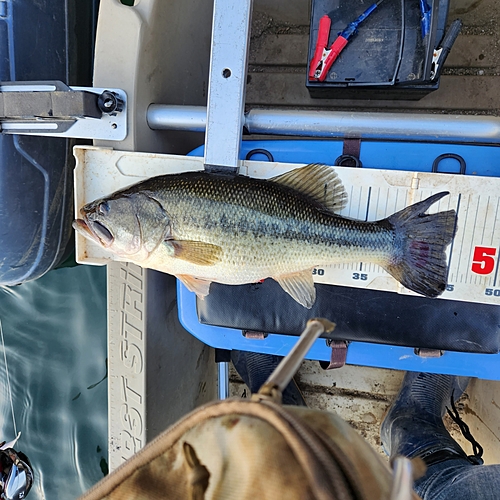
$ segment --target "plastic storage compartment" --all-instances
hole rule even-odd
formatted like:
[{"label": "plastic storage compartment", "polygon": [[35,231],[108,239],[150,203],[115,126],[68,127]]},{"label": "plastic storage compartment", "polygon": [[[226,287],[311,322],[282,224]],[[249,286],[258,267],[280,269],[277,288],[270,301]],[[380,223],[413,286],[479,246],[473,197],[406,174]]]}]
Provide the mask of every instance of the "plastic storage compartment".
[{"label": "plastic storage compartment", "polygon": [[[349,39],[348,43],[332,66],[323,82],[307,80],[306,85],[312,98],[410,99],[416,100],[439,88],[439,78],[430,82],[430,75],[433,51],[443,37],[448,12],[449,0],[426,0],[431,12],[428,33],[423,38],[420,1],[398,0],[385,0],[358,26],[358,32]],[[330,36],[327,48],[331,46],[338,34],[366,10],[373,3],[360,0],[312,0],[312,6],[308,61],[308,65],[313,57],[318,36],[319,23],[322,16],[326,14],[331,18]]]},{"label": "plastic storage compartment", "polygon": [[[499,176],[498,164],[500,152],[497,146],[477,146],[461,144],[436,144],[412,142],[388,142],[367,140],[362,142],[359,157],[363,165],[362,169],[352,169],[366,172],[367,177],[371,169],[396,169],[402,171],[438,172],[448,174],[462,173],[471,177],[494,178]],[[419,356],[414,348],[359,340],[350,342],[347,354],[347,364],[394,369],[469,376],[500,381],[498,345],[498,329],[492,328],[487,334],[492,334],[490,349],[474,352],[458,352],[454,349],[444,351],[440,357],[428,358]],[[201,320],[195,294],[187,290],[183,284],[178,281],[178,299],[179,315],[182,325],[202,342],[219,349],[251,351],[275,355],[286,355],[295,343],[297,338],[292,335],[270,333],[259,339],[243,336],[241,325],[234,324],[241,320],[227,301],[224,306],[224,313],[231,326]],[[343,140],[321,141],[263,141],[243,141],[240,156],[255,161],[298,162],[318,162],[330,164],[342,153]],[[331,349],[323,339],[317,339],[306,358],[330,362]],[[203,146],[189,153],[203,158],[204,150]],[[249,305],[237,291],[238,287],[233,287],[236,300],[241,299],[242,303]],[[370,316],[370,320],[376,328],[381,319]],[[464,161],[465,170],[461,172],[460,160]],[[259,326],[254,330],[268,332]],[[416,297],[415,301],[429,300]],[[499,307],[494,303],[487,308]],[[467,307],[476,305],[463,303]]]},{"label": "plastic storage compartment", "polygon": [[[74,164],[72,149],[74,141],[67,139],[9,135],[0,134],[0,218],[2,222],[0,230],[0,284],[13,285],[38,278],[58,264],[72,248],[72,196],[73,192],[72,175]],[[98,0],[88,2],[57,0],[5,0],[0,3],[0,81],[60,80],[69,85],[91,85],[94,32]]]}]

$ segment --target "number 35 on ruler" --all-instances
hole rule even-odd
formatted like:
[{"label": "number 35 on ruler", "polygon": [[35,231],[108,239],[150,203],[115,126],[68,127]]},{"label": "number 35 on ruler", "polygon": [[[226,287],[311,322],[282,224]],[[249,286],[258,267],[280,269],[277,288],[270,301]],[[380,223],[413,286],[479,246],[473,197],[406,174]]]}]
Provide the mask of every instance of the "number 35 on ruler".
[{"label": "number 35 on ruler", "polygon": [[495,269],[497,249],[492,247],[475,246],[471,267],[472,272],[481,275],[487,275],[493,272],[494,268]]}]

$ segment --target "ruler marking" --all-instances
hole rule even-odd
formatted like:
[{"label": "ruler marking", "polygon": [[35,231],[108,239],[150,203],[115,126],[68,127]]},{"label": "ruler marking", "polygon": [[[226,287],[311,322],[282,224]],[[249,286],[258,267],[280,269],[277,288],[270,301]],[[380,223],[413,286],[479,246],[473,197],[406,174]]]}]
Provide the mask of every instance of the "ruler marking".
[{"label": "ruler marking", "polygon": [[372,190],[371,185],[368,190],[368,196],[366,210],[365,218],[365,222],[368,221],[369,210],[371,198],[371,192]]},{"label": "ruler marking", "polygon": [[[468,262],[472,262],[472,258],[474,245],[474,241],[476,228],[478,212],[479,210],[480,196],[479,194],[476,210],[473,228],[472,236],[470,242],[470,246],[469,257]],[[467,274],[469,271],[469,265],[468,263],[467,271]]]},{"label": "ruler marking", "polygon": [[351,185],[351,190],[349,198],[349,209],[348,213],[349,217],[352,217],[352,211],[353,203],[352,205],[353,195],[353,185]]},{"label": "ruler marking", "polygon": [[[499,197],[497,200],[497,205],[495,215],[494,225],[492,233],[491,244],[492,245],[493,245],[495,234],[496,227],[496,223],[498,219],[498,215],[500,199]],[[493,286],[496,286],[497,282],[498,272],[498,260],[497,262],[494,279]],[[500,246],[497,250],[497,252],[500,252]]]},{"label": "ruler marking", "polygon": [[484,237],[486,225],[488,218],[488,213],[490,201],[490,196],[488,196],[486,210],[484,220],[483,229],[481,237],[481,244],[484,244]]},{"label": "ruler marking", "polygon": [[496,287],[497,280],[498,274],[498,268],[499,270],[498,262],[496,262],[496,266],[494,278],[493,285],[493,287]]},{"label": "ruler marking", "polygon": [[362,194],[363,190],[362,185],[359,190],[358,206],[357,207],[356,219],[361,219],[360,216],[361,208]]},{"label": "ruler marking", "polygon": [[497,207],[496,207],[494,223],[491,237],[491,241],[490,246],[494,245],[493,244],[496,226],[496,223],[498,219],[498,214],[500,201],[500,197],[498,198],[497,199]]},{"label": "ruler marking", "polygon": [[496,270],[495,268],[495,273],[493,283],[493,287],[496,287],[498,275],[499,266],[498,265],[498,253],[499,249],[497,247],[497,259],[495,264]]},{"label": "ruler marking", "polygon": [[[458,215],[460,207],[461,199],[461,193],[459,193],[456,208],[455,227],[454,234],[456,234],[457,228],[458,219]],[[453,253],[454,247],[455,238],[453,238],[451,244],[450,249],[450,253],[448,261],[448,269],[450,269],[451,265],[451,261]],[[458,277],[458,265],[457,267],[457,279]],[[453,279],[453,275],[452,273],[452,277]]]},{"label": "ruler marking", "polygon": [[[460,251],[458,259],[457,268],[458,270],[458,267],[462,261],[462,259],[461,259],[464,241],[465,235],[465,229],[467,225],[468,214],[469,210],[468,210],[470,203],[470,195],[469,195],[466,208],[465,219],[463,226],[464,230],[463,229],[462,240],[460,246]],[[466,277],[468,273],[466,271]]]},{"label": "ruler marking", "polygon": [[375,209],[376,218],[379,211],[380,193],[380,187],[378,187],[377,194],[377,199]]},{"label": "ruler marking", "polygon": [[[446,200],[442,198],[432,209],[432,213],[455,209],[457,214],[454,224],[456,236],[451,241],[447,251],[448,283],[464,284],[459,294],[460,300],[466,300],[467,291],[472,292],[469,300],[487,303],[487,297],[482,297],[484,286],[500,287],[500,197],[491,192],[480,194],[479,188],[468,192],[456,192]],[[415,192],[402,186],[389,188],[375,184],[349,188],[352,202],[346,211],[352,216],[362,221],[380,220],[397,212],[400,208],[400,199],[404,206],[408,206],[408,201],[421,202],[428,193],[433,194],[440,189],[419,189]],[[476,244],[496,249],[495,270],[488,277],[473,272],[471,266]],[[339,265],[344,270],[347,286],[367,286],[367,282],[349,283],[349,269],[356,273],[369,273],[371,282],[375,277],[387,275],[382,267],[370,262],[358,261]],[[385,287],[383,282],[372,285],[376,290],[380,286]],[[484,212],[479,213],[483,206],[485,201]],[[355,200],[354,191],[359,201]],[[395,210],[389,209],[390,204]],[[468,261],[464,260],[468,254]],[[466,245],[470,246],[467,252]],[[391,201],[393,195],[395,201]],[[494,207],[495,197],[497,201]]]},{"label": "ruler marking", "polygon": [[[498,219],[498,215],[500,199],[499,197],[497,200],[497,205],[495,213],[495,217],[491,241],[491,246],[493,246],[494,236],[495,235],[496,223]],[[498,270],[499,269],[498,262],[498,252],[500,252],[500,247],[497,248],[497,252],[496,254],[497,258],[495,266],[496,267],[494,276],[493,281],[493,287],[497,286]]]}]

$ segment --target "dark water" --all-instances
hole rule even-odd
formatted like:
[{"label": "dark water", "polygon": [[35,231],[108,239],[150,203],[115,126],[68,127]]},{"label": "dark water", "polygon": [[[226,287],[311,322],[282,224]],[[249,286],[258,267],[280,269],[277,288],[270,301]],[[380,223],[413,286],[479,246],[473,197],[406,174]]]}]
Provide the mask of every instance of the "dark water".
[{"label": "dark water", "polygon": [[[0,318],[3,328],[17,430],[23,432],[16,449],[24,451],[31,460],[35,474],[34,486],[28,497],[29,500],[52,499],[74,499],[103,477],[107,459],[106,281],[105,267],[79,266],[52,271],[38,280],[15,287],[0,287]],[[15,435],[2,347],[0,342],[0,440],[12,440]]]}]

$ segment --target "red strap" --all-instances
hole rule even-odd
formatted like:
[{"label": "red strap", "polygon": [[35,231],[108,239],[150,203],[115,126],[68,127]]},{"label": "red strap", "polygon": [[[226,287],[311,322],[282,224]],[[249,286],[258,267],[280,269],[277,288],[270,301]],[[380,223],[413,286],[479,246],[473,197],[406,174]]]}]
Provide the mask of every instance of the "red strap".
[{"label": "red strap", "polygon": [[329,340],[328,344],[331,348],[331,354],[330,363],[326,370],[337,368],[344,366],[346,362],[347,350],[347,342],[343,340]]}]

